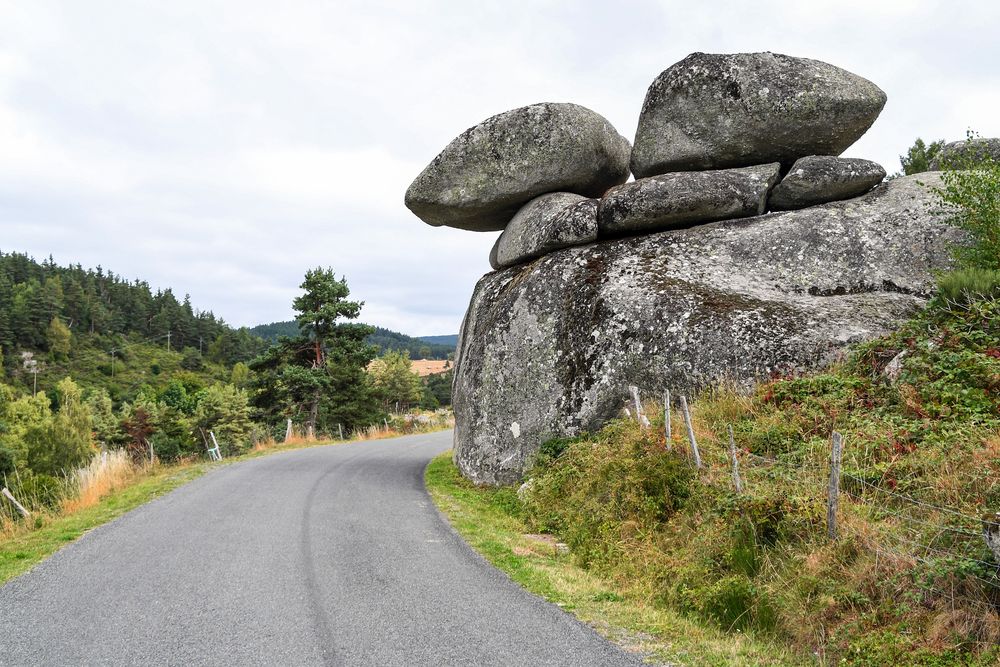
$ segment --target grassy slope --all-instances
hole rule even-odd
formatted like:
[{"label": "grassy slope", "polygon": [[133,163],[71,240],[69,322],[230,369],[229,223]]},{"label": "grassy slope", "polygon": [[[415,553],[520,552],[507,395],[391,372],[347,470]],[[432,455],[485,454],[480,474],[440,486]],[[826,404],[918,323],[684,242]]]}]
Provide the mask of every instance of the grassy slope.
[{"label": "grassy slope", "polygon": [[[111,376],[111,358],[103,348],[91,346],[89,339],[73,351],[68,361],[56,363],[43,360],[42,370],[38,376],[39,389],[44,390],[53,386],[64,377],[69,376],[87,390],[99,387],[106,389],[114,398],[129,399],[144,383],[160,390],[172,380],[191,381],[201,385],[209,385],[217,381],[229,381],[230,371],[221,365],[205,361],[201,369],[194,371],[185,370],[181,366],[183,355],[175,350],[168,351],[163,344],[143,343],[132,345],[118,354],[115,362],[114,377]],[[24,388],[31,389],[31,375],[23,374],[21,378]]]},{"label": "grassy slope", "polygon": [[460,476],[447,453],[433,460],[426,471],[427,487],[436,504],[466,541],[490,562],[528,590],[562,607],[627,649],[637,651],[652,659],[694,665],[788,665],[805,664],[777,645],[740,635],[732,636],[666,609],[655,607],[639,596],[623,591],[620,586],[576,565],[572,557],[559,551],[551,541],[533,538],[522,515],[521,505],[512,489],[477,488]]},{"label": "grassy slope", "polygon": [[[565,572],[569,562],[511,557],[520,532],[549,532],[569,544],[573,561],[630,605],[648,605],[669,620],[660,636],[692,646],[718,657],[732,640],[744,655],[782,655],[754,647],[776,644],[786,648],[780,663],[814,659],[821,664],[993,665],[1000,659],[1000,569],[980,536],[979,517],[1000,503],[1000,293],[963,304],[940,299],[893,335],[861,346],[844,364],[810,376],[773,380],[747,396],[723,389],[703,394],[691,408],[705,468],[695,472],[675,414],[672,452],[665,451],[661,410],[649,405],[654,427],[645,432],[632,420],[614,420],[599,432],[577,440],[546,443],[531,474],[532,482],[523,504],[508,490],[473,490],[454,480],[437,496],[473,544],[519,580],[524,567],[535,576],[551,567]],[[846,435],[838,539],[826,539],[826,493],[830,431]],[[596,606],[579,597],[568,597],[589,621],[601,618],[634,629],[639,625],[615,607]],[[733,490],[726,432],[731,424],[740,454],[745,493]],[[886,366],[905,351],[896,379],[886,377]],[[527,579],[529,588],[550,596],[551,592]],[[491,529],[505,538],[490,540]]]}]

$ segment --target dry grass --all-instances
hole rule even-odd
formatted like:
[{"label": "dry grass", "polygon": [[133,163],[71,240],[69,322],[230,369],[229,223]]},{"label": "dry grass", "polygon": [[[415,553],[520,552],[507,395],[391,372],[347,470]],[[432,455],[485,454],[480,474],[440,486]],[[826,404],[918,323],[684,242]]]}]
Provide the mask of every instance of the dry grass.
[{"label": "dry grass", "polygon": [[447,360],[427,360],[421,359],[419,360],[411,360],[411,371],[421,377],[425,377],[431,375],[443,373],[451,368],[451,362]]},{"label": "dry grass", "polygon": [[111,493],[128,485],[136,478],[140,471],[133,464],[126,450],[116,450],[111,452],[103,452],[95,456],[88,465],[73,472],[67,481],[67,495],[61,503],[61,511],[66,514],[78,511],[92,506]]}]

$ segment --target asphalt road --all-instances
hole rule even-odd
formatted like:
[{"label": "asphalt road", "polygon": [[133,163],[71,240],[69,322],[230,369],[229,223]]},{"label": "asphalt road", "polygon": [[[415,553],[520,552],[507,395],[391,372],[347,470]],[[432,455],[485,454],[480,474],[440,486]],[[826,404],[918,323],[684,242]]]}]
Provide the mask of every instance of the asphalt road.
[{"label": "asphalt road", "polygon": [[451,446],[451,432],[287,452],[220,468],[90,533],[0,589],[0,665],[168,664],[177,665],[626,665],[639,663],[558,608],[526,592],[471,551],[437,512],[423,486],[423,469],[431,457]]}]

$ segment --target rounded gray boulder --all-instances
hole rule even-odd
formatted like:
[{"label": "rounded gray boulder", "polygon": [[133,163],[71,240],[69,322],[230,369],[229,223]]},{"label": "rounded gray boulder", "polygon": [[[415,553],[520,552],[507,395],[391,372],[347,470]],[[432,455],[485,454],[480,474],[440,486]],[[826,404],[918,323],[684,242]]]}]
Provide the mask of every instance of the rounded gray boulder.
[{"label": "rounded gray boulder", "polygon": [[885,178],[886,172],[880,165],[869,160],[831,156],[809,156],[796,161],[784,179],[772,190],[768,203],[769,210],[791,210],[856,197],[868,192]]},{"label": "rounded gray boulder", "polygon": [[838,155],[864,134],[878,116],[886,101],[886,94],[869,80],[824,62],[772,53],[720,54],[694,53],[661,73],[648,90],[641,113],[631,159],[631,171],[638,178],[667,172],[749,166],[776,161],[788,166],[800,157],[811,155]]},{"label": "rounded gray boulder", "polygon": [[614,188],[601,200],[598,216],[598,226],[601,237],[680,228],[713,221],[754,216],[764,213],[768,192],[780,178],[780,164],[772,163],[745,168],[691,172],[676,172],[640,179]]},{"label": "rounded gray boulder", "polygon": [[597,200],[570,193],[550,193],[533,199],[518,211],[498,239],[490,256],[491,266],[495,269],[506,268],[541,256],[558,249],[593,242],[597,237]]},{"label": "rounded gray boulder", "polygon": [[541,103],[508,111],[492,117],[465,131],[450,143],[421,173],[407,189],[405,205],[421,219],[433,226],[448,226],[475,231],[494,231],[503,229],[522,205],[539,195],[552,192],[569,192],[588,197],[600,197],[607,189],[628,180],[630,145],[604,117],[582,106],[565,103]]},{"label": "rounded gray boulder", "polygon": [[959,169],[973,166],[986,160],[990,160],[996,163],[1000,163],[1000,138],[974,138],[969,140],[955,141],[944,145],[932,161],[930,165],[930,170],[935,171],[946,169]]}]

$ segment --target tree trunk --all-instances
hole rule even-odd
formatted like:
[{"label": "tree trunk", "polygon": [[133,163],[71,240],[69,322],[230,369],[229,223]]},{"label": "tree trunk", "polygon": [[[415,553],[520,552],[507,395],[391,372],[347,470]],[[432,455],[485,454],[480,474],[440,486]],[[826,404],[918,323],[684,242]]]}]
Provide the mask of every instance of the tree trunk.
[{"label": "tree trunk", "polygon": [[317,390],[310,405],[308,421],[307,422],[307,438],[311,439],[315,439],[316,426],[318,415],[320,396]]}]

